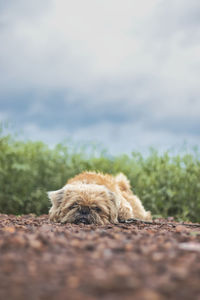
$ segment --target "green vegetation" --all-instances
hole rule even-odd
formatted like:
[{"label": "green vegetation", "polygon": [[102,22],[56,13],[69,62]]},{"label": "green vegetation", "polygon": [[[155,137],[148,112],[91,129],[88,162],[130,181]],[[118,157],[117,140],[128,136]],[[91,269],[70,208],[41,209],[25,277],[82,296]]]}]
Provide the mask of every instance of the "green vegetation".
[{"label": "green vegetation", "polygon": [[173,155],[169,152],[159,155],[155,150],[151,150],[148,156],[144,157],[139,153],[132,153],[132,155],[123,155],[115,157],[111,157],[104,152],[100,152],[97,156],[94,151],[88,151],[88,148],[71,151],[69,147],[64,144],[59,144],[53,150],[41,142],[26,142],[18,141],[8,135],[4,135],[0,132],[0,213],[19,214],[33,213],[38,214],[47,213],[50,205],[46,195],[46,191],[58,189],[64,185],[67,179],[84,170],[94,170],[114,174],[120,172],[124,172],[130,180],[134,191],[142,200],[146,208],[152,211],[154,216],[174,216],[178,219],[200,222],[200,154],[197,150],[190,154],[179,154]]}]

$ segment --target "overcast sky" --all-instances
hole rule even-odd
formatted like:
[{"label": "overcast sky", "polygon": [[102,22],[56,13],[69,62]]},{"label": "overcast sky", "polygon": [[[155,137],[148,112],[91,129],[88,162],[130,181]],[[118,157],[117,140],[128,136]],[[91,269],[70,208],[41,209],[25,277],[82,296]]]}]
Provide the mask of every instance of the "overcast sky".
[{"label": "overcast sky", "polygon": [[42,140],[51,146],[67,138],[77,141],[102,143],[112,154],[129,153],[133,150],[145,151],[151,146],[159,149],[180,148],[186,141],[189,146],[200,145],[200,0],[72,0],[0,0],[0,118],[2,122],[9,121],[28,138],[34,140]]}]

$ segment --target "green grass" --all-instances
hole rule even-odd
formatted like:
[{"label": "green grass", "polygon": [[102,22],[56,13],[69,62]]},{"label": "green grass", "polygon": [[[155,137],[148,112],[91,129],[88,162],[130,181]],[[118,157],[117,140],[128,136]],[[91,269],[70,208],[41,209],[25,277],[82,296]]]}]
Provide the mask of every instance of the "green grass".
[{"label": "green grass", "polygon": [[130,180],[133,190],[141,199],[147,209],[151,210],[154,216],[160,216],[164,217],[171,216],[184,220],[190,220],[194,222],[200,222],[200,154],[198,149],[191,154],[179,154],[173,155],[169,151],[161,155],[154,150],[151,150],[148,156],[143,156],[139,153],[133,152],[131,156],[125,155],[111,157],[101,150],[98,155],[93,151],[88,151],[87,147],[71,151],[69,147],[65,144],[59,144],[53,150],[41,142],[27,142],[19,141],[9,135],[4,135],[1,130],[0,135],[0,213],[19,214],[34,213],[38,215],[43,213],[47,213],[50,205],[46,195],[46,191],[58,189],[66,183],[67,179],[85,170],[94,170],[112,174],[116,174],[121,171],[126,174]]}]

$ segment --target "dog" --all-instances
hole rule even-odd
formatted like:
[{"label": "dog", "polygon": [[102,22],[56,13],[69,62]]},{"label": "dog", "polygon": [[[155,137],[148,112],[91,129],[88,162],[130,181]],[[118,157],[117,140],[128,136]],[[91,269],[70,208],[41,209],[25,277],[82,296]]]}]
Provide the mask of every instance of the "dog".
[{"label": "dog", "polygon": [[64,187],[56,191],[47,192],[52,204],[52,206],[49,211],[49,217],[51,221],[63,223],[86,224],[90,224],[103,225],[112,223],[114,224],[126,219],[135,218],[145,220],[151,220],[151,213],[145,210],[139,198],[132,193],[129,180],[127,178],[123,173],[119,173],[118,175],[114,176],[107,174],[92,172],[83,172],[68,181]]}]

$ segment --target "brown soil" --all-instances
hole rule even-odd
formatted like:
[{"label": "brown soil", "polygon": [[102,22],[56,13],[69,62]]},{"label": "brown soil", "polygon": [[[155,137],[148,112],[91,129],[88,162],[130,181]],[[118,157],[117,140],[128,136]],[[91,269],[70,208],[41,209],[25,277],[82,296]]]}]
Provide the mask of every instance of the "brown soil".
[{"label": "brown soil", "polygon": [[200,228],[195,228],[178,225],[174,221],[174,225],[123,224],[106,226],[59,224],[49,222],[46,215],[35,217],[31,215],[19,217],[8,215],[0,215],[0,299],[11,300],[50,300],[54,299],[59,300],[69,299],[76,300],[88,299],[119,300],[136,299],[141,300],[176,299],[200,299]]}]

